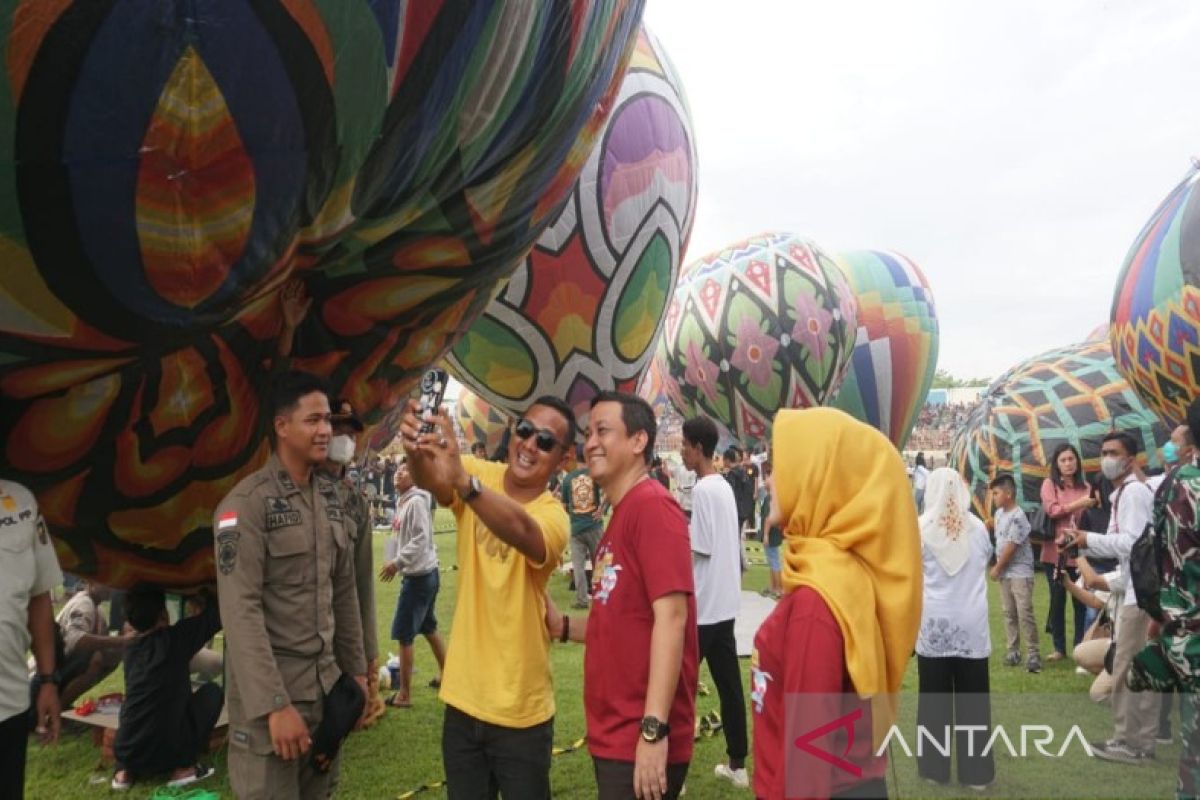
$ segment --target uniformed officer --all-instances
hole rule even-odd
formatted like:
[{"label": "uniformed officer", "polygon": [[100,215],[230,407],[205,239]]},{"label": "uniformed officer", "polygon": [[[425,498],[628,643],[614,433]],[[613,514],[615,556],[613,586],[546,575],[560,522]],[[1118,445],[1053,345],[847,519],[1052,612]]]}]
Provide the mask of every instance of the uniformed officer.
[{"label": "uniformed officer", "polygon": [[315,471],[327,458],[331,432],[329,401],[319,378],[292,370],[279,376],[271,398],[275,452],[265,466],[243,479],[218,506],[213,521],[221,615],[225,622],[228,674],[227,703],[230,725],[229,767],[231,787],[240,799],[328,797],[336,766],[322,773],[308,756],[314,732],[322,717],[324,699],[344,672],[353,675],[365,694],[366,665],[346,514],[333,481]]},{"label": "uniformed officer", "polygon": [[[62,583],[63,579],[45,523],[32,493],[21,484],[0,479],[0,797],[20,799],[23,795],[28,735],[31,721],[44,744],[56,740],[59,734],[60,708],[56,671],[51,590]],[[33,716],[30,720],[30,688],[25,658],[31,646],[37,666],[37,687],[32,698]]]},{"label": "uniformed officer", "polygon": [[355,456],[357,437],[363,433],[364,426],[348,400],[340,400],[333,403],[332,434],[327,461],[322,469],[335,483],[347,518],[346,529],[352,543],[356,584],[364,646],[364,653],[367,664],[368,695],[362,721],[364,725],[370,725],[384,713],[385,707],[378,693],[378,652],[375,608],[371,513],[364,492],[347,474],[347,467]]}]

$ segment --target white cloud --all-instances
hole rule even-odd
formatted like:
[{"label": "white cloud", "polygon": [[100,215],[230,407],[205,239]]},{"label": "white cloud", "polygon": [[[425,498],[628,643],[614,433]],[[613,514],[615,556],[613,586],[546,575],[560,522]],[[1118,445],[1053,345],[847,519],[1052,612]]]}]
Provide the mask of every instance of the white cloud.
[{"label": "white cloud", "polygon": [[1200,5],[1189,0],[1057,0],[1053,3],[893,2],[648,0],[645,19],[679,68],[693,112],[700,158],[700,201],[689,254],[691,260],[761,230],[781,229],[809,235],[829,249],[899,249],[919,263],[932,283],[942,324],[940,365],[960,375],[994,376],[1023,357],[1080,339],[1108,317],[1116,274],[1136,234],[1200,149],[1200,105],[1193,101],[1200,73],[1195,44],[1200,38]]}]

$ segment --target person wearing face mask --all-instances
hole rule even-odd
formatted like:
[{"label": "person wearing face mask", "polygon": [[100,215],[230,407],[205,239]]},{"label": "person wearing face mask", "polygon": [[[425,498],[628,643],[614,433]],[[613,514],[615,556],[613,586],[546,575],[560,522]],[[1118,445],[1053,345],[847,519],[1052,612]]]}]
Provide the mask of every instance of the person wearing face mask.
[{"label": "person wearing face mask", "polygon": [[346,529],[352,541],[355,578],[363,635],[364,655],[368,663],[367,675],[369,687],[363,719],[363,726],[373,724],[384,712],[385,708],[378,692],[378,648],[375,609],[371,514],[365,495],[346,473],[356,453],[356,439],[364,430],[364,425],[355,413],[350,402],[343,399],[332,401],[333,412],[330,417],[332,432],[326,461],[321,469],[334,483],[346,516]]},{"label": "person wearing face mask", "polygon": [[1190,430],[1186,425],[1180,425],[1173,430],[1169,440],[1162,446],[1162,457],[1165,468],[1161,474],[1152,477],[1147,480],[1147,485],[1156,494],[1170,471],[1179,465],[1192,463],[1195,453],[1194,444]]},{"label": "person wearing face mask", "polygon": [[[1138,607],[1134,588],[1126,576],[1124,599],[1118,613],[1116,647],[1113,670],[1113,690],[1114,736],[1106,742],[1093,744],[1092,749],[1099,759],[1128,764],[1141,764],[1153,758],[1160,700],[1159,694],[1149,692],[1131,692],[1125,681],[1133,659],[1148,640],[1150,616]],[[1101,471],[1117,487],[1112,497],[1113,511],[1106,535],[1073,529],[1066,529],[1063,548],[1086,550],[1086,555],[1119,559],[1122,576],[1130,575],[1130,552],[1152,517],[1153,491],[1138,477],[1136,459],[1138,444],[1129,433],[1113,432],[1104,437],[1101,448]]]}]

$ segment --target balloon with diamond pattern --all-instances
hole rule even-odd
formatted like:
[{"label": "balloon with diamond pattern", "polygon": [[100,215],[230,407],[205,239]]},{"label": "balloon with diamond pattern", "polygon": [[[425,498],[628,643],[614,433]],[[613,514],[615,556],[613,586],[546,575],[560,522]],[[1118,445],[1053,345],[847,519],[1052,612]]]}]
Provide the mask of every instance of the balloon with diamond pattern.
[{"label": "balloon with diamond pattern", "polygon": [[1200,192],[1200,167],[1194,167],[1159,206],[1130,248],[1117,282],[1111,313],[1109,334],[1118,369],[1138,392],[1147,405],[1173,426],[1185,422],[1188,403],[1200,395]]},{"label": "balloon with diamond pattern", "polygon": [[813,242],[788,233],[768,233],[737,243],[687,266],[668,307],[660,353],[672,381],[665,389],[685,418],[702,413],[725,425],[736,439],[747,445],[768,440],[774,414],[781,408],[801,408],[822,405],[835,395],[849,366],[857,328],[857,302],[848,281],[829,255]]},{"label": "balloon with diamond pattern", "polygon": [[1169,437],[1169,432],[1119,373],[1107,341],[1077,343],[1045,353],[1013,368],[993,382],[952,443],[949,462],[969,483],[977,512],[986,519],[990,512],[989,482],[1002,472],[1012,474],[1018,486],[1018,502],[1029,512],[1040,503],[1040,486],[1049,473],[1050,460],[1057,445],[1070,442],[1080,452],[1088,478],[1098,476],[1101,441],[1112,429],[1127,432],[1138,441],[1142,463],[1161,467],[1157,450]]}]

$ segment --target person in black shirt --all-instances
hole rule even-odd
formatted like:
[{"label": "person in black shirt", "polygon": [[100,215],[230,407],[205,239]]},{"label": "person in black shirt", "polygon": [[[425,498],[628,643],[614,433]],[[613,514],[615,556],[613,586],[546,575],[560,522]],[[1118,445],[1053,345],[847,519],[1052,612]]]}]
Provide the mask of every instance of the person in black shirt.
[{"label": "person in black shirt", "polygon": [[725,453],[725,462],[726,468],[725,477],[733,489],[740,531],[744,531],[746,524],[754,520],[754,504],[758,481],[758,467],[747,457],[743,463],[743,453],[737,446],[730,446]]},{"label": "person in black shirt", "polygon": [[197,763],[198,755],[207,745],[224,703],[223,691],[215,683],[206,683],[193,693],[188,669],[192,657],[222,628],[217,601],[210,597],[203,612],[170,626],[162,590],[138,587],[126,596],[126,615],[129,624],[140,634],[126,649],[124,667],[126,691],[114,745],[116,769],[112,782],[112,789],[127,789],[136,778],[170,772],[169,787],[186,786],[213,774],[214,768]]}]

